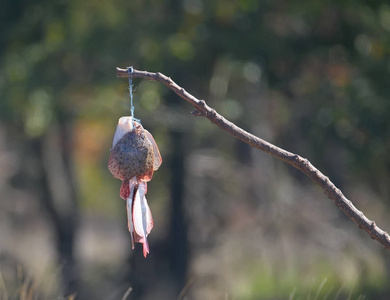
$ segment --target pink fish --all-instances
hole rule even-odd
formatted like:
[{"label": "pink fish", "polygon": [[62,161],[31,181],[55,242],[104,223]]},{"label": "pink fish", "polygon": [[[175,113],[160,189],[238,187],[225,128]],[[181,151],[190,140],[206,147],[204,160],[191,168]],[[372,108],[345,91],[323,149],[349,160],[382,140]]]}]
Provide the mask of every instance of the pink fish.
[{"label": "pink fish", "polygon": [[153,136],[131,117],[120,117],[114,136],[113,142],[108,164],[108,168],[115,178],[122,180],[122,184],[120,190],[120,195],[127,203],[128,228],[130,232],[132,241],[132,247],[134,250],[134,242],[142,243],[145,258],[149,252],[149,246],[147,237],[153,227],[153,222],[152,215],[145,196],[147,192],[147,182],[151,180],[154,172],[160,167],[162,160],[159,150]]}]

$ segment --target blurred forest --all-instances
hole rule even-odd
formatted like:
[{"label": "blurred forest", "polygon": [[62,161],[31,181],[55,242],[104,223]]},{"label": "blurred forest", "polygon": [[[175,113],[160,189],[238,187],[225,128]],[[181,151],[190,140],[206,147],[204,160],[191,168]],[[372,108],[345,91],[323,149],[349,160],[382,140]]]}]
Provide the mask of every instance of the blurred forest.
[{"label": "blurred forest", "polygon": [[135,79],[135,115],[154,136],[162,154],[163,164],[149,184],[148,200],[153,214],[155,226],[149,237],[151,252],[145,260],[139,243],[132,252],[130,236],[127,230],[125,203],[119,196],[120,181],[113,178],[106,167],[113,134],[119,117],[129,114],[128,81],[115,77],[115,67],[133,66],[137,69],[163,73],[233,122],[261,138],[307,158],[336,184],[353,203],[384,230],[390,231],[390,8],[388,1],[338,1],[172,0],[52,1],[4,0],[0,8],[0,299],[67,299],[71,295],[81,299],[390,299],[390,255],[352,222],[307,177],[291,167],[231,137],[205,119],[191,116],[192,107],[160,83]]}]

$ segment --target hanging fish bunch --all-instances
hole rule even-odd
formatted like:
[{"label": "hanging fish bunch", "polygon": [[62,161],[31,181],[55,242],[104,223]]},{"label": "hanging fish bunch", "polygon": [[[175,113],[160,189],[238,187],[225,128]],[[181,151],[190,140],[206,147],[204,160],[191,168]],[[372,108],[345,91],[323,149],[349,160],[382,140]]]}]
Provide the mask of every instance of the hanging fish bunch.
[{"label": "hanging fish bunch", "polygon": [[131,116],[120,117],[114,136],[110,156],[109,158],[108,167],[113,176],[121,180],[120,197],[126,200],[128,222],[128,226],[131,236],[133,250],[135,242],[143,244],[143,253],[145,258],[149,252],[149,246],[147,238],[153,227],[153,222],[152,215],[145,196],[147,192],[147,182],[151,180],[154,172],[160,167],[162,160],[158,147],[152,135],[142,127],[142,125]]}]

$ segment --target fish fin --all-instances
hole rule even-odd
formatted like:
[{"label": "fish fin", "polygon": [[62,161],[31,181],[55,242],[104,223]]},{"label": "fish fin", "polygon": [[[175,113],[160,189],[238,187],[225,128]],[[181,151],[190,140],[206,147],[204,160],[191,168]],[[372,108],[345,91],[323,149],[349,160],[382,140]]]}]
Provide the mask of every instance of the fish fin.
[{"label": "fish fin", "polygon": [[154,157],[154,163],[153,170],[155,171],[161,166],[162,162],[162,158],[158,147],[156,142],[155,141],[153,137],[149,132],[150,131],[144,130],[147,136],[153,147]]},{"label": "fish fin", "polygon": [[129,180],[123,180],[120,189],[120,197],[124,199],[125,200],[129,198],[130,196],[130,186]]},{"label": "fish fin", "polygon": [[132,218],[134,226],[134,237],[136,242],[143,243],[143,247],[144,255],[149,253],[149,246],[147,240],[148,235],[151,231],[153,227],[153,221],[151,212],[146,199],[145,195],[147,191],[147,186],[146,182],[141,181],[135,194],[133,206],[133,218]]}]

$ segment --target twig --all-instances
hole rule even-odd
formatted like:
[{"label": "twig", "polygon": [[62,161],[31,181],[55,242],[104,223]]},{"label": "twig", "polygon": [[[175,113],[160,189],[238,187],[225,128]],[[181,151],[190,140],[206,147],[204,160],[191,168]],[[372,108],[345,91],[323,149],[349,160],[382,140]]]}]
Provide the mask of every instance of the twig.
[{"label": "twig", "polygon": [[[390,249],[390,238],[389,234],[378,227],[375,223],[369,219],[348,200],[340,190],[323,174],[317,169],[305,158],[293,153],[289,152],[259,138],[247,132],[226,119],[206,104],[205,100],[199,100],[177,84],[169,77],[162,74],[136,70],[134,68],[133,73],[133,78],[143,78],[148,80],[161,82],[167,86],[179,96],[194,106],[196,110],[191,113],[196,116],[202,116],[208,119],[213,123],[237,138],[246,143],[277,158],[282,160],[296,168],[305,174],[320,186],[328,197],[333,200],[337,207],[340,209],[362,229],[366,231],[371,237],[383,245],[386,249]],[[128,73],[127,69],[116,68],[117,77],[128,77]]]}]

